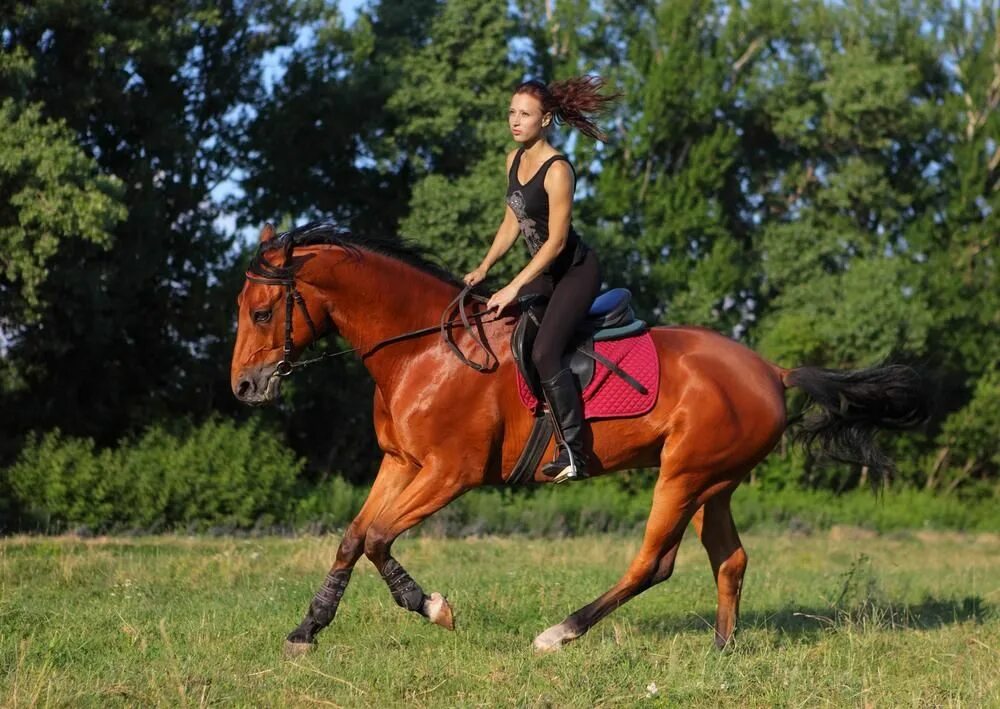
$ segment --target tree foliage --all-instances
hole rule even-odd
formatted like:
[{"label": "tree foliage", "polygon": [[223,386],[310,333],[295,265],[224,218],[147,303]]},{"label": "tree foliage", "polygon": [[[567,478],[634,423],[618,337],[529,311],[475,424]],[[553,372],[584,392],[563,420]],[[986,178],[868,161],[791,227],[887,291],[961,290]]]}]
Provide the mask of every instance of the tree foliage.
[{"label": "tree foliage", "polygon": [[139,3],[7,2],[0,17],[4,125],[2,238],[6,249],[2,290],[19,296],[3,302],[4,371],[0,423],[5,433],[0,456],[9,457],[26,430],[56,427],[106,443],[159,418],[188,412],[203,415],[226,405],[224,359],[231,321],[221,304],[232,302],[231,239],[215,224],[222,211],[211,191],[231,174],[244,147],[246,107],[260,99],[261,58],[285,35],[284,5],[260,1],[235,3]]},{"label": "tree foliage", "polygon": [[[653,322],[703,324],[743,340],[783,366],[859,367],[891,355],[918,361],[933,375],[937,408],[926,429],[895,442],[903,481],[940,491],[997,486],[996,362],[1000,361],[1000,295],[996,249],[1000,223],[1000,33],[996,0],[967,5],[935,0],[869,2],[537,0],[490,4],[459,0],[372,0],[349,24],[332,2],[114,3],[81,6],[58,0],[44,3],[7,2],[1,16],[0,188],[5,198],[0,213],[0,424],[11,435],[0,455],[11,459],[28,431],[62,430],[106,443],[180,413],[200,417],[234,410],[225,385],[233,297],[244,258],[218,219],[224,212],[244,224],[326,217],[363,234],[400,234],[420,242],[457,274],[479,262],[503,216],[504,155],[512,146],[503,121],[511,87],[526,76],[554,79],[597,72],[624,94],[613,114],[602,119],[611,139],[602,146],[562,129],[552,137],[578,168],[575,226],[599,253],[607,285],[630,286],[642,315]],[[370,475],[377,457],[369,419],[371,386],[358,362],[338,362],[303,374],[273,417],[318,478],[334,471],[357,481]],[[758,472],[764,482],[799,471],[803,483],[837,490],[860,482],[864,471],[836,468],[824,473],[806,461],[780,457]],[[499,283],[520,269],[526,255],[517,249],[494,270]],[[227,196],[214,189],[229,178],[239,186]]]}]

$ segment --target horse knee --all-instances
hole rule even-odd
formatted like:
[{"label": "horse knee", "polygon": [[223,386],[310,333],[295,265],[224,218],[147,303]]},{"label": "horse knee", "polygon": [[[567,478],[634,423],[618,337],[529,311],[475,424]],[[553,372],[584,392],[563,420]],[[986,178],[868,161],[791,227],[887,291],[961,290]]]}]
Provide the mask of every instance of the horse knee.
[{"label": "horse knee", "polygon": [[385,530],[373,524],[367,531],[364,538],[364,555],[375,565],[377,569],[381,570],[381,566],[388,557],[391,544],[391,539]]},{"label": "horse knee", "polygon": [[652,579],[652,584],[657,584],[669,579],[673,572],[675,566],[676,554],[669,553],[660,559],[658,563]]},{"label": "horse knee", "polygon": [[365,534],[358,531],[353,524],[347,528],[347,529],[340,543],[337,554],[337,561],[339,564],[352,565],[360,558],[364,551]]}]

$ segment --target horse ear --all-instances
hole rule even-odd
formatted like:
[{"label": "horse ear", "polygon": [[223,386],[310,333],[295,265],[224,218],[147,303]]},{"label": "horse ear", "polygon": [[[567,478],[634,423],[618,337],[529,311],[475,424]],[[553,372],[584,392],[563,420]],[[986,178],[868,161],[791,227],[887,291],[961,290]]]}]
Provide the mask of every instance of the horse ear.
[{"label": "horse ear", "polygon": [[274,226],[270,223],[265,223],[261,230],[260,234],[259,239],[261,243],[271,240],[275,237],[275,231]]}]

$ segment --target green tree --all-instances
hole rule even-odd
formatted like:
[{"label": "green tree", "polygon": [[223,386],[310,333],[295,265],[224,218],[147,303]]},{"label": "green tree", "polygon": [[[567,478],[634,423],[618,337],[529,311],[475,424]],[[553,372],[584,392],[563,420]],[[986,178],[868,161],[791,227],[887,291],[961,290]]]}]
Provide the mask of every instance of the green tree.
[{"label": "green tree", "polygon": [[[25,430],[55,428],[109,442],[162,416],[185,412],[203,415],[228,402],[225,367],[233,288],[228,276],[231,243],[214,224],[221,210],[210,194],[233,171],[244,134],[245,107],[260,99],[262,55],[288,36],[285,5],[261,0],[242,3],[138,3],[6,2],[0,15],[0,42],[6,68],[12,56],[21,68],[0,72],[0,91],[18,102],[3,105],[16,130],[4,121],[4,190],[21,196],[5,204],[4,229],[18,218],[37,265],[48,273],[22,271],[20,295],[38,303],[29,318],[4,302],[5,370],[20,373],[15,387],[7,376],[0,398],[0,425],[5,431],[3,456],[8,456]],[[26,201],[24,189],[37,193],[33,206]],[[3,239],[21,238],[7,230]]]},{"label": "green tree", "polygon": [[687,2],[647,2],[636,5],[615,4],[615,23],[623,28],[625,56],[618,81],[626,94],[611,146],[601,154],[601,171],[585,213],[592,216],[604,247],[601,254],[607,270],[631,287],[643,312],[653,320],[707,324],[727,332],[744,330],[756,291],[754,237],[757,226],[752,181],[763,166],[760,157],[781,163],[781,152],[767,153],[775,140],[769,126],[759,124],[759,102],[751,90],[757,64],[777,54],[777,39],[781,32],[794,35],[790,6],[756,1],[745,6],[694,0]]},{"label": "green tree", "polygon": [[[49,263],[66,240],[79,239],[107,248],[111,242],[110,229],[125,216],[120,201],[121,187],[117,179],[99,174],[96,164],[77,147],[73,134],[61,122],[44,120],[38,105],[25,104],[25,84],[32,78],[32,63],[22,50],[0,55],[0,76],[7,85],[10,96],[0,103],[0,121],[6,128],[0,136],[0,254],[0,337],[7,342],[16,341],[22,324],[36,322],[43,305],[40,292],[49,275]],[[0,392],[24,389],[27,385],[23,367],[15,366],[10,357],[0,355]]]},{"label": "green tree", "polygon": [[[788,90],[772,96],[768,110],[780,138],[798,146],[802,167],[778,173],[775,188],[765,195],[772,216],[761,237],[767,308],[762,319],[760,345],[765,353],[783,362],[860,366],[896,351],[924,352],[931,317],[918,257],[907,237],[918,212],[913,205],[924,196],[914,181],[914,171],[923,168],[911,158],[896,158],[921,147],[933,120],[933,106],[916,90],[938,76],[921,76],[918,63],[909,61],[904,47],[893,45],[876,46],[861,28],[879,14],[876,9],[836,12],[821,8],[813,21],[834,30],[831,40],[803,50],[813,57],[799,63],[803,74],[788,82]],[[930,38],[908,38],[912,17],[896,16],[900,26],[886,28],[896,42],[931,42]]]},{"label": "green tree", "polygon": [[438,7],[436,0],[385,0],[361,11],[349,28],[338,10],[323,4],[309,5],[299,18],[299,41],[282,64],[283,75],[249,127],[248,146],[252,160],[247,163],[241,185],[247,196],[240,206],[243,218],[257,225],[287,216],[295,220],[320,217],[333,220],[358,233],[394,234],[407,207],[412,179],[411,156],[395,147],[391,138],[410,117],[386,110],[386,103],[401,84],[403,58],[426,40],[426,28]]},{"label": "green tree", "polygon": [[6,128],[0,137],[0,248],[4,255],[0,263],[0,300],[3,304],[0,322],[16,329],[16,323],[34,321],[41,306],[40,291],[48,276],[48,264],[65,240],[77,238],[105,248],[110,246],[110,229],[126,215],[116,197],[121,193],[119,180],[98,173],[95,164],[76,145],[72,135],[62,123],[43,120],[38,106],[19,106],[13,99],[6,99],[0,106],[0,120]]},{"label": "green tree", "polygon": [[976,388],[975,382],[998,357],[996,261],[989,248],[995,246],[997,197],[996,109],[1000,76],[996,74],[996,8],[988,4],[974,10],[934,2],[818,6],[807,22],[823,41],[791,47],[784,80],[769,91],[766,115],[795,161],[775,173],[763,197],[770,217],[759,242],[764,279],[755,339],[764,353],[786,364],[808,362],[838,367],[863,366],[895,352],[921,360],[937,384],[937,410],[926,432],[896,442],[902,477],[914,483],[932,485],[965,469],[996,476],[996,462],[971,440],[979,436],[963,408],[956,423],[947,417],[977,392],[969,407],[980,413],[991,389]]},{"label": "green tree", "polygon": [[[399,147],[413,158],[420,178],[415,183],[407,217],[400,224],[401,233],[430,248],[450,270],[460,274],[472,269],[483,258],[503,217],[506,178],[504,171],[506,153],[512,146],[507,133],[505,117],[510,94],[521,76],[509,57],[508,44],[515,27],[503,4],[454,0],[444,4],[432,23],[426,45],[404,59],[401,84],[388,103],[389,110],[407,118],[395,135]],[[514,274],[518,265],[509,258],[494,271],[500,279]]]}]

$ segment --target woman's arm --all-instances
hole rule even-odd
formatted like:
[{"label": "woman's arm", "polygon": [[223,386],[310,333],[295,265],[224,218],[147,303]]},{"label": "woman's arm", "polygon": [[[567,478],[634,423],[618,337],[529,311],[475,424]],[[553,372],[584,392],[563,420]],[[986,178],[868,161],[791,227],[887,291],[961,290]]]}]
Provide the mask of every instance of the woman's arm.
[{"label": "woman's arm", "polygon": [[519,236],[519,227],[516,217],[508,204],[505,209],[505,216],[494,238],[493,244],[481,263],[479,267],[487,271],[509,251]]}]

